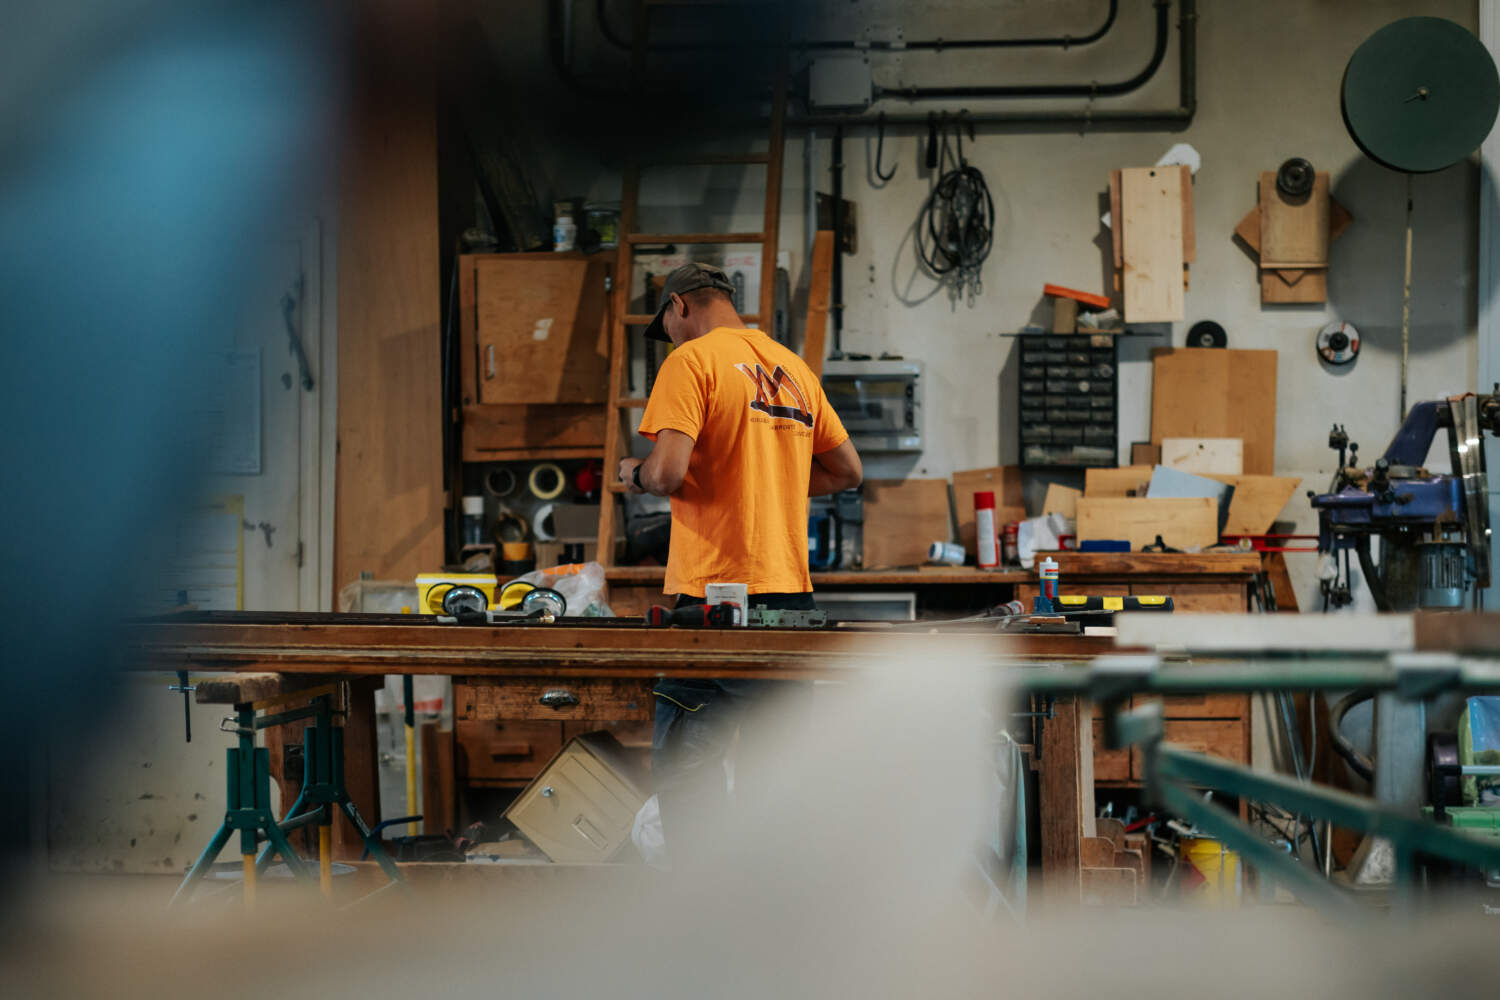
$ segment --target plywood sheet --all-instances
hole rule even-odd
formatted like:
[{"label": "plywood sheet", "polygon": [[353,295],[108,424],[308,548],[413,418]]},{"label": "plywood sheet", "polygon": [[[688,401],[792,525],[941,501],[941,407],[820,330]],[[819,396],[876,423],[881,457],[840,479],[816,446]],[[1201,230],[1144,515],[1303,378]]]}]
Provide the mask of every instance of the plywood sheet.
[{"label": "plywood sheet", "polygon": [[1256,475],[1274,475],[1277,352],[1205,348],[1166,348],[1153,351],[1152,442],[1159,444],[1167,437],[1239,437],[1243,442],[1243,472]]},{"label": "plywood sheet", "polygon": [[1123,244],[1122,237],[1123,227],[1121,205],[1121,170],[1110,170],[1109,179],[1109,199],[1111,218],[1111,233],[1113,266],[1117,271],[1123,268]]},{"label": "plywood sheet", "polygon": [[1132,465],[1113,469],[1093,468],[1085,469],[1085,482],[1084,495],[1088,497],[1112,497],[1145,496],[1145,487],[1151,477],[1153,465]]},{"label": "plywood sheet", "polygon": [[1327,300],[1327,268],[1291,269],[1264,269],[1260,270],[1261,300],[1264,304],[1319,303]]},{"label": "plywood sheet", "polygon": [[1260,254],[1263,268],[1274,268],[1303,266],[1322,267],[1327,266],[1330,228],[1329,174],[1322,171],[1316,173],[1312,193],[1300,199],[1291,199],[1281,193],[1276,185],[1274,170],[1260,173]]},{"label": "plywood sheet", "polygon": [[996,495],[996,530],[1000,532],[1005,524],[1025,518],[1025,511],[1021,470],[1015,466],[1000,466],[989,468],[957,471],[952,474],[953,495],[957,526],[957,538],[968,553],[975,553],[976,532],[973,496],[974,492],[989,491]]},{"label": "plywood sheet", "polygon": [[868,481],[864,488],[863,568],[868,570],[900,566],[920,565],[925,562],[930,542],[949,540],[948,480],[944,479],[909,479],[898,481]]},{"label": "plywood sheet", "polygon": [[1200,475],[1212,473],[1223,475],[1237,475],[1243,473],[1243,441],[1239,438],[1164,438],[1161,443],[1161,465],[1181,471]]},{"label": "plywood sheet", "polygon": [[1069,519],[1075,519],[1077,515],[1076,507],[1078,499],[1083,495],[1081,490],[1061,484],[1049,484],[1044,499],[1042,514],[1048,514],[1057,513]]},{"label": "plywood sheet", "polygon": [[1169,547],[1182,549],[1215,545],[1218,540],[1217,502],[1210,498],[1162,499],[1140,498],[1096,498],[1084,496],[1077,503],[1077,533],[1079,541],[1094,540],[1127,540],[1134,551],[1153,543],[1158,534]]},{"label": "plywood sheet", "polygon": [[1124,168],[1121,172],[1121,210],[1124,298],[1124,318],[1129,322],[1178,321],[1184,319],[1182,171],[1175,167]]},{"label": "plywood sheet", "polygon": [[1234,486],[1235,490],[1231,502],[1228,519],[1223,533],[1227,535],[1256,535],[1268,533],[1277,517],[1285,507],[1302,480],[1296,477],[1257,475],[1210,475],[1209,477]]},{"label": "plywood sheet", "polygon": [[1181,164],[1181,190],[1183,246],[1183,259],[1186,264],[1195,261],[1196,251],[1194,210],[1191,167]]}]

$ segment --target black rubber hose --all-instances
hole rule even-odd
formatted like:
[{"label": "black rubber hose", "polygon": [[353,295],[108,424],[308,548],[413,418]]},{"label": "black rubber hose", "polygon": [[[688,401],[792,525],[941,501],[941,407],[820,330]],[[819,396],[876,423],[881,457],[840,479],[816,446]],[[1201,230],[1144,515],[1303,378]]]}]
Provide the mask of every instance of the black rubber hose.
[{"label": "black rubber hose", "polygon": [[1392,610],[1388,597],[1381,579],[1377,574],[1371,557],[1368,536],[1360,536],[1355,543],[1355,549],[1359,564],[1366,583],[1370,590],[1378,611],[1387,612]]},{"label": "black rubber hose", "polygon": [[1373,697],[1373,692],[1369,690],[1356,690],[1346,695],[1333,706],[1330,715],[1330,739],[1335,750],[1355,772],[1368,781],[1374,781],[1373,761],[1367,756],[1359,751],[1343,734],[1342,721],[1347,712],[1357,704]]}]

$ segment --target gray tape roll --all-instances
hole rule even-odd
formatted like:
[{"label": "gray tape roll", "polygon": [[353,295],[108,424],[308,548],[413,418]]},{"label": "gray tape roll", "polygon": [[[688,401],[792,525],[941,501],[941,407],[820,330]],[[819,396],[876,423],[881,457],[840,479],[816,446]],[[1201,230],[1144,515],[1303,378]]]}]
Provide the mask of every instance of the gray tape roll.
[{"label": "gray tape roll", "polygon": [[509,467],[500,466],[493,469],[485,476],[484,487],[489,494],[498,498],[504,498],[513,493],[517,485],[516,475]]}]

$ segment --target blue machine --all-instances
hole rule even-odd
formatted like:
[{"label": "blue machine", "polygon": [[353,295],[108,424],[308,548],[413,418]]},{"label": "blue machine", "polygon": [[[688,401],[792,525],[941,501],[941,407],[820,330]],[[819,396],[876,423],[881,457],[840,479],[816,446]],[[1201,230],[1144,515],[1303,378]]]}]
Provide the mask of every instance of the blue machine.
[{"label": "blue machine", "polygon": [[[1488,588],[1490,575],[1488,499],[1482,432],[1500,433],[1500,387],[1490,394],[1473,394],[1416,404],[1381,458],[1368,470],[1357,465],[1357,448],[1340,425],[1334,425],[1328,444],[1339,452],[1339,465],[1327,494],[1308,493],[1312,506],[1319,511],[1319,551],[1334,558],[1335,574],[1324,582],[1324,597],[1334,606],[1350,603],[1348,557],[1353,551],[1379,611],[1463,607],[1470,588]],[[1440,428],[1449,431],[1450,474],[1434,474],[1422,467]],[[1378,564],[1372,553],[1371,535],[1380,538]]]}]

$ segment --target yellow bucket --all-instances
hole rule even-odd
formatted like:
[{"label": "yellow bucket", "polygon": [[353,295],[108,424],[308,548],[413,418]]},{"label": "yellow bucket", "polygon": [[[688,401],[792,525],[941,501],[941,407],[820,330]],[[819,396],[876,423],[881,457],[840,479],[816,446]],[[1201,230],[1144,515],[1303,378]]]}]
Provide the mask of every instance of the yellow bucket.
[{"label": "yellow bucket", "polygon": [[1232,851],[1225,849],[1219,841],[1206,838],[1183,838],[1180,842],[1180,862],[1179,883],[1184,900],[1199,906],[1215,909],[1233,909],[1239,907],[1242,893],[1241,871],[1238,856]]}]

